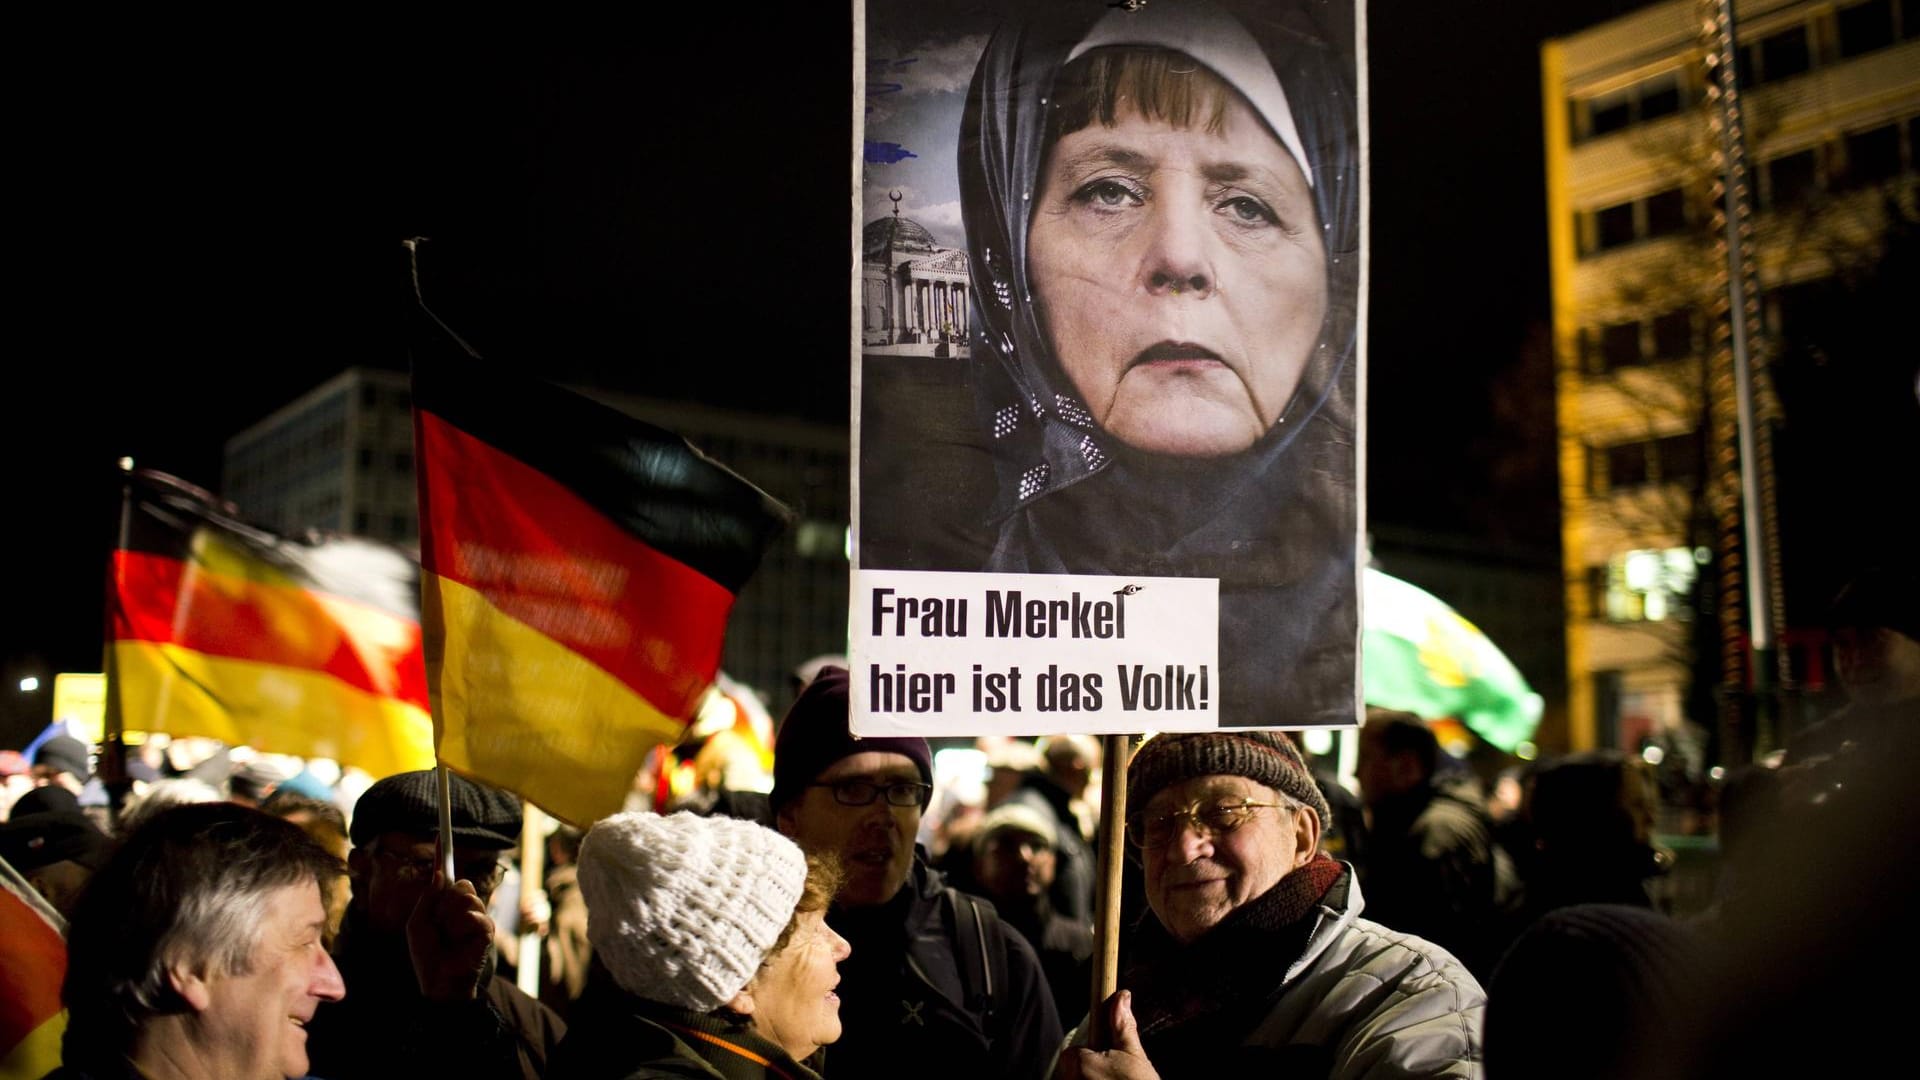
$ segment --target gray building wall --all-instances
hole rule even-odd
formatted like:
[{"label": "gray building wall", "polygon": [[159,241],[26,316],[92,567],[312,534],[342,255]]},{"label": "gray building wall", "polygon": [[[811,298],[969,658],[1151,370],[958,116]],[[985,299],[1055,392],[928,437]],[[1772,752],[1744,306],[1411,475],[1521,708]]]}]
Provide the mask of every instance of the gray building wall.
[{"label": "gray building wall", "polygon": [[[845,653],[848,585],[849,433],[846,428],[575,388],[620,410],[681,434],[698,448],[795,509],[797,521],[775,544],[735,603],[722,665],[731,677],[760,691],[777,717],[789,701],[788,674],[799,662],[822,653]],[[222,493],[250,520],[292,535],[316,528],[411,546],[418,541],[411,405],[405,374],[352,367],[233,437],[226,445]]]}]

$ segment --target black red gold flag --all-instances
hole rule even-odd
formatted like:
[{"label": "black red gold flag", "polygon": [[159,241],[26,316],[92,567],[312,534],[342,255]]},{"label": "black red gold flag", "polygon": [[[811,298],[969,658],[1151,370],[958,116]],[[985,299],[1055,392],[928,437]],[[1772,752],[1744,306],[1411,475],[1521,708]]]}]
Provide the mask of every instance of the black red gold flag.
[{"label": "black red gold flag", "polygon": [[422,612],[437,745],[441,761],[463,774],[516,792],[558,817],[582,826],[621,808],[650,749],[677,742],[718,670],[727,619],[736,595],[789,515],[778,502],[673,434],[557,386],[416,355],[413,379],[422,549]]},{"label": "black red gold flag", "polygon": [[272,752],[334,759],[382,776],[432,765],[431,727],[415,586],[418,570],[410,555],[386,545],[351,537],[290,538],[246,523],[206,492],[162,473],[133,471],[123,540],[111,559],[109,596],[108,701],[122,730],[205,736]]}]

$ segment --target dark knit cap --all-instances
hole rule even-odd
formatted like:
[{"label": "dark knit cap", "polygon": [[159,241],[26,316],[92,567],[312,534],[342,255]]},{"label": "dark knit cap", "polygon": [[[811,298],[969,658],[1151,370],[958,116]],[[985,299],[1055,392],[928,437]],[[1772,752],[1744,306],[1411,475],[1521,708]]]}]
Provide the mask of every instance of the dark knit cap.
[{"label": "dark knit cap", "polygon": [[1328,804],[1291,740],[1281,732],[1249,730],[1162,734],[1149,739],[1135,753],[1128,767],[1127,816],[1142,811],[1155,794],[1170,785],[1205,776],[1220,775],[1240,776],[1272,788],[1315,810],[1324,831],[1331,817]]},{"label": "dark knit cap", "polygon": [[97,870],[106,862],[113,849],[112,841],[83,812],[73,810],[18,815],[0,825],[0,855],[17,870],[25,873],[62,861],[71,861],[91,870]]},{"label": "dark knit cap", "polygon": [[[350,835],[354,846],[365,846],[381,834],[394,831],[418,834],[435,834],[439,828],[437,777],[432,769],[388,776],[369,787],[354,807]],[[511,848],[518,843],[523,821],[520,801],[513,795],[450,773],[450,804],[454,838],[457,845],[496,850]]]},{"label": "dark knit cap", "polygon": [[37,749],[34,760],[35,764],[83,778],[90,776],[91,772],[88,747],[78,739],[64,734],[49,739]]},{"label": "dark knit cap", "polygon": [[17,818],[35,814],[66,812],[80,813],[81,809],[78,797],[72,792],[61,786],[50,784],[35,788],[21,795],[11,808],[11,817]]},{"label": "dark knit cap", "polygon": [[1643,908],[1612,905],[1581,905],[1554,910],[1534,922],[1512,945],[1487,984],[1484,1036],[1485,1063],[1489,1077],[1549,1076],[1574,1078],[1698,1076],[1684,1063],[1708,988],[1701,975],[1708,959],[1693,932],[1664,916]]},{"label": "dark knit cap", "polygon": [[1828,625],[1833,628],[1884,628],[1920,642],[1920,573],[1905,568],[1877,567],[1860,573],[1841,590],[1830,607]]},{"label": "dark knit cap", "polygon": [[923,738],[868,737],[856,740],[850,733],[848,715],[848,671],[843,667],[827,666],[805,687],[788,712],[775,739],[774,786],[769,800],[775,812],[801,795],[805,787],[836,762],[864,751],[903,754],[915,764],[923,783],[932,784],[931,750]]}]

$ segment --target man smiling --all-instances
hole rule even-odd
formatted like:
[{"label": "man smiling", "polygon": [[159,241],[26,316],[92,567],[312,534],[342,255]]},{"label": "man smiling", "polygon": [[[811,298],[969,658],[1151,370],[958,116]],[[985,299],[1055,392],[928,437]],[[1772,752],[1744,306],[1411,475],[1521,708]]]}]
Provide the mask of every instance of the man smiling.
[{"label": "man smiling", "polygon": [[1329,807],[1286,735],[1259,730],[1156,736],[1139,749],[1128,769],[1127,840],[1143,867],[1147,900],[1155,918],[1143,921],[1131,944],[1132,964],[1106,1008],[1114,1038],[1110,1050],[1067,1049],[1059,1063],[1065,1080],[1194,1076],[1323,1076],[1337,1079],[1477,1076],[1484,992],[1454,958],[1435,945],[1358,918],[1363,904],[1351,868],[1317,852]]},{"label": "man smiling", "polygon": [[63,996],[69,1012],[60,1077],[224,1078],[258,1080],[305,1076],[309,1068],[306,1027],[321,1002],[341,1000],[343,979],[322,944],[327,922],[321,895],[342,872],[339,862],[292,824],[230,803],[187,805],[163,812],[142,827],[93,879],[73,915]]},{"label": "man smiling", "polygon": [[848,725],[848,677],[845,668],[827,667],[800,693],[777,734],[772,805],[778,829],[808,851],[836,854],[847,876],[826,918],[829,925],[852,945],[852,955],[840,967],[842,1039],[831,1050],[832,1073],[845,1076],[992,1077],[1015,1080],[1045,1076],[1060,1038],[1060,1023],[1035,954],[1025,940],[999,923],[991,905],[946,887],[940,874],[929,867],[914,846],[921,814],[931,794],[931,755],[926,741],[918,738],[852,738]]}]

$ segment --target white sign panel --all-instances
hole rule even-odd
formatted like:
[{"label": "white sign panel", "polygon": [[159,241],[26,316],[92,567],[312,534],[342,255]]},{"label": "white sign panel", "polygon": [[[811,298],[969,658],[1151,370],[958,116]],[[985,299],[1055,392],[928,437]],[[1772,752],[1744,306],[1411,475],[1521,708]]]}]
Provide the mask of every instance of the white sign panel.
[{"label": "white sign panel", "polygon": [[862,571],[854,580],[862,605],[853,624],[852,706],[856,733],[942,735],[974,730],[1049,734],[1211,729],[1218,726],[1219,681],[1217,586],[1211,579],[891,571]]},{"label": "white sign panel", "polygon": [[864,734],[966,735],[1352,725],[1357,717],[1362,506],[1365,146],[1360,12],[1352,0],[1160,0],[1130,7],[1101,1],[868,0],[856,6],[856,256],[851,293],[855,462],[851,605],[854,729]]}]

